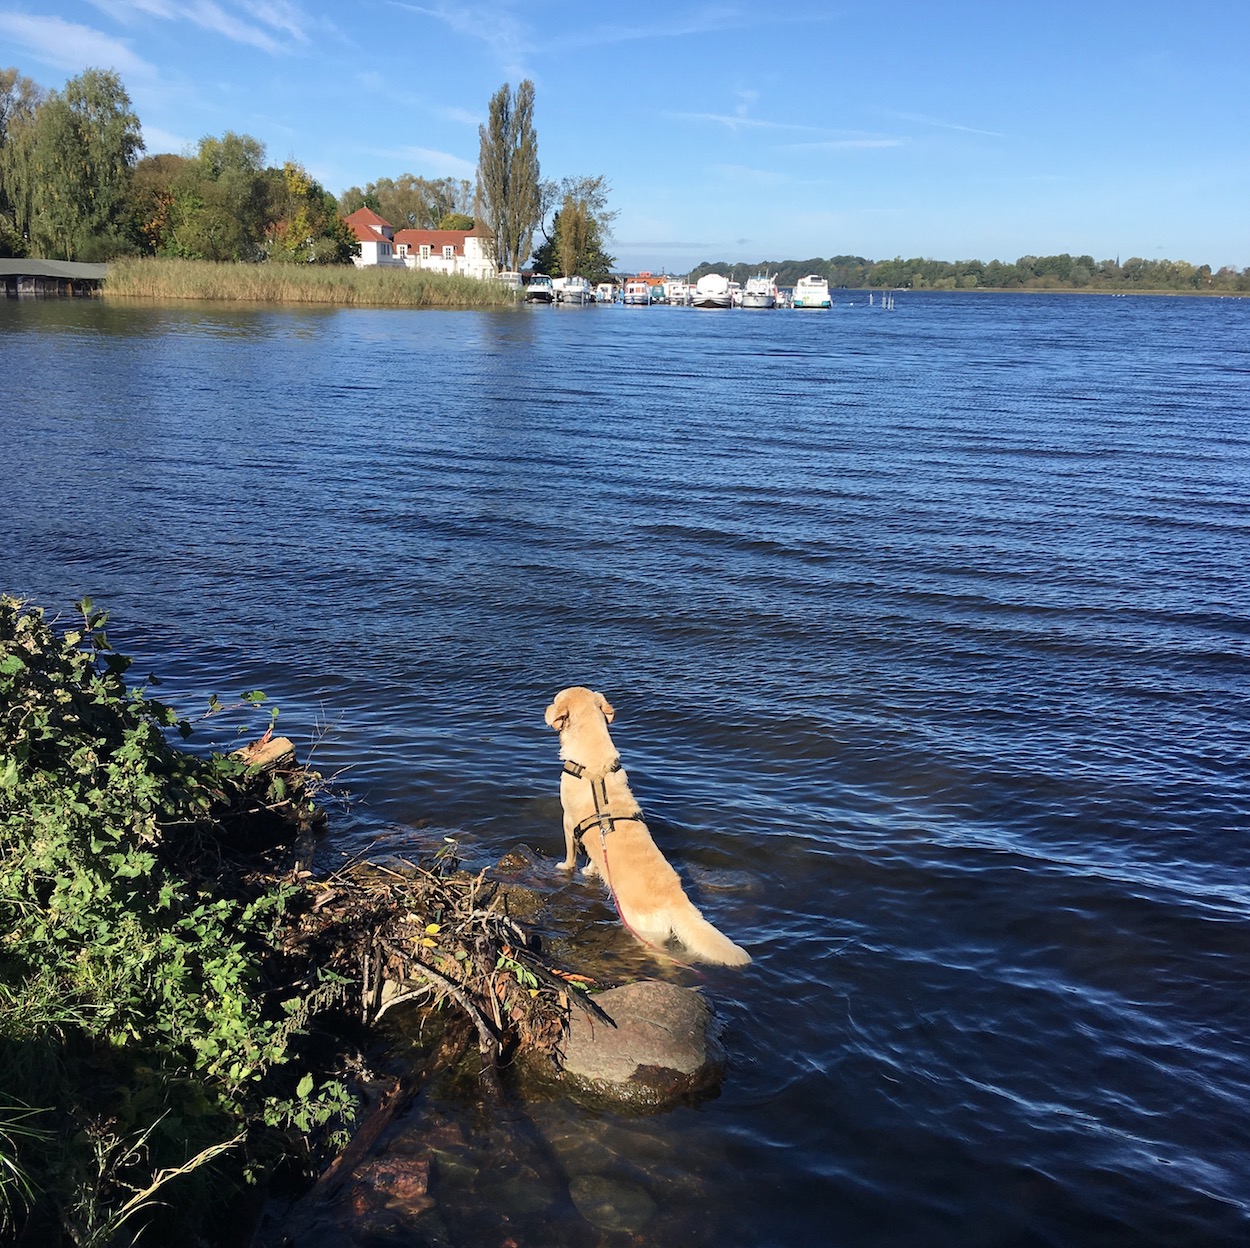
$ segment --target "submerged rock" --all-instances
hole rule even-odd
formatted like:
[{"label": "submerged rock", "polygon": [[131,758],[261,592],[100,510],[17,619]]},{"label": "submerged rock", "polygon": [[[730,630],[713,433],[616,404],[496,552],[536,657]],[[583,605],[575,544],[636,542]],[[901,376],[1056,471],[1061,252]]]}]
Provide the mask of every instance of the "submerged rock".
[{"label": "submerged rock", "polygon": [[632,1108],[659,1109],[716,1090],[724,1068],[724,1053],[717,1037],[715,1015],[705,998],[695,990],[648,979],[596,994],[594,1002],[612,1021],[614,1026],[574,1008],[561,1062],[563,1080],[573,1091]]},{"label": "submerged rock", "polygon": [[569,1194],[574,1205],[585,1220],[604,1230],[614,1232],[636,1232],[641,1230],[656,1212],[655,1202],[641,1187],[604,1176],[591,1174],[574,1177],[570,1183]]}]

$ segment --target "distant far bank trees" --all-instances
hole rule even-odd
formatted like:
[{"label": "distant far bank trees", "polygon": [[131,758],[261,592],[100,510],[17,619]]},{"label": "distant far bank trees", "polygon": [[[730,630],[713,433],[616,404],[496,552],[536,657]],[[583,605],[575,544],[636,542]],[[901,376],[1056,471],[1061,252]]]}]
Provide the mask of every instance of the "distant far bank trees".
[{"label": "distant far bank trees", "polygon": [[[352,186],[338,197],[338,209],[345,217],[363,206],[369,207],[397,229],[472,229],[474,221],[474,184],[466,179],[428,179],[405,172],[397,178],[381,178],[362,187]],[[459,222],[467,220],[468,224],[449,224],[452,220]]]},{"label": "distant far bank trees", "polygon": [[1131,259],[1096,261],[1088,255],[1074,257],[1066,253],[1054,256],[1024,256],[1013,263],[973,260],[951,262],[920,258],[877,261],[846,255],[797,261],[763,261],[758,264],[702,264],[691,272],[691,281],[708,272],[718,272],[744,283],[749,276],[763,271],[775,275],[779,285],[791,286],[804,274],[822,274],[832,287],[856,289],[976,290],[1087,290],[1116,292],[1155,291],[1234,293],[1250,291],[1250,268],[1239,270],[1227,266],[1213,272],[1209,265],[1196,266],[1184,261]]}]

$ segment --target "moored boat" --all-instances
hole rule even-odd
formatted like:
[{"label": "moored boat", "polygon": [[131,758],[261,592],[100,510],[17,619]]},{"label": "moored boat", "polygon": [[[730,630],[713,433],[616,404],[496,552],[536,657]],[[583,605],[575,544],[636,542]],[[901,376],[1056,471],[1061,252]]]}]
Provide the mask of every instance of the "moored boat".
[{"label": "moored boat", "polygon": [[576,276],[553,279],[553,288],[556,302],[563,304],[578,305],[594,303],[594,292],[587,278]]},{"label": "moored boat", "polygon": [[732,308],[732,291],[730,282],[723,274],[709,273],[699,278],[695,286],[692,302],[696,308]]},{"label": "moored boat", "polygon": [[535,274],[530,277],[524,288],[526,302],[531,302],[551,304],[555,298],[555,294],[552,277],[541,274]]},{"label": "moored boat", "polygon": [[694,286],[683,280],[675,279],[666,283],[666,300],[670,305],[679,306],[688,306],[692,301]]},{"label": "moored boat", "polygon": [[777,286],[773,277],[758,275],[748,279],[741,298],[741,306],[745,309],[774,309],[778,302]]},{"label": "moored boat", "polygon": [[799,279],[794,288],[792,307],[796,309],[831,309],[832,302],[827,280],[821,275],[808,275]]},{"label": "moored boat", "polygon": [[651,302],[651,289],[649,284],[645,279],[635,278],[626,281],[624,285],[622,301],[625,306],[648,306]]}]

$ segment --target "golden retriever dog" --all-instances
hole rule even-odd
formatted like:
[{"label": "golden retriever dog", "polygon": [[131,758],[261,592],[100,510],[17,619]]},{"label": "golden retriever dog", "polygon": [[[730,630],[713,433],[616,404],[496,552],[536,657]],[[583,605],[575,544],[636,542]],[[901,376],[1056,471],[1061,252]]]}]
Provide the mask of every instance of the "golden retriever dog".
[{"label": "golden retriever dog", "polygon": [[574,869],[579,838],[590,860],[583,873],[604,879],[625,926],[644,943],[660,949],[670,937],[677,937],[695,961],[739,966],[751,962],[750,955],[711,925],[685,895],[679,877],[655,845],[634,798],[607,727],[616,714],[602,694],[585,687],[570,687],[558,692],[544,715],[547,724],[560,733],[560,756],[564,763],[561,788],[566,854],[561,869]]}]

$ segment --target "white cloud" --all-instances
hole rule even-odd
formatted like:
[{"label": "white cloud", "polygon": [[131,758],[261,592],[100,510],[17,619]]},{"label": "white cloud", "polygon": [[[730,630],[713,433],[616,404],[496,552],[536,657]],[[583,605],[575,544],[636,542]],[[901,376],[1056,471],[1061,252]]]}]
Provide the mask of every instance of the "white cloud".
[{"label": "white cloud", "polygon": [[94,6],[123,25],[135,26],[150,18],[189,23],[234,42],[257,48],[273,56],[292,51],[292,44],[308,44],[310,27],[334,31],[334,27],[321,18],[312,18],[287,0],[259,0],[244,7],[246,18],[214,0],[192,0],[188,3],[176,3],[171,0],[89,0]]},{"label": "white cloud", "polygon": [[436,112],[439,117],[445,120],[476,127],[484,121],[484,116],[459,107],[445,105],[437,107]]},{"label": "white cloud", "polygon": [[403,147],[393,151],[375,153],[378,155],[414,163],[420,171],[420,176],[431,177],[452,177],[472,179],[476,176],[476,163],[450,153],[422,147]]},{"label": "white cloud", "polygon": [[198,26],[236,42],[255,47],[275,56],[290,49],[285,44],[262,29],[246,22],[225,10],[211,0],[200,0],[180,14]]},{"label": "white cloud", "polygon": [[111,69],[124,76],[155,77],[155,67],[134,53],[126,42],[112,38],[95,29],[59,18],[13,13],[0,13],[0,32],[16,43],[42,63],[74,75],[89,67]]},{"label": "white cloud", "polygon": [[197,145],[195,141],[174,134],[159,127],[149,125],[145,123],[142,127],[146,155],[153,155],[165,153],[187,154],[194,150]]},{"label": "white cloud", "polygon": [[499,9],[499,5],[446,4],[432,7],[391,0],[392,6],[407,12],[442,23],[456,34],[483,42],[494,58],[510,76],[529,77],[524,67],[525,61],[536,49],[536,41],[525,24]]},{"label": "white cloud", "polygon": [[674,120],[712,123],[722,125],[735,132],[739,129],[747,129],[781,131],[795,131],[811,133],[828,133],[827,129],[799,123],[780,122],[748,117],[738,114],[725,114],[702,112],[683,113],[679,112],[670,112],[665,115]]},{"label": "white cloud", "polygon": [[788,146],[794,150],[817,150],[822,151],[863,150],[893,148],[905,145],[910,141],[904,138],[890,137],[855,136],[794,144]]},{"label": "white cloud", "polygon": [[991,137],[1000,138],[1006,137],[1002,133],[994,131],[946,121],[922,114],[891,111],[886,111],[883,115],[900,120],[916,123],[932,127]]}]

